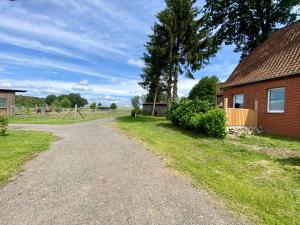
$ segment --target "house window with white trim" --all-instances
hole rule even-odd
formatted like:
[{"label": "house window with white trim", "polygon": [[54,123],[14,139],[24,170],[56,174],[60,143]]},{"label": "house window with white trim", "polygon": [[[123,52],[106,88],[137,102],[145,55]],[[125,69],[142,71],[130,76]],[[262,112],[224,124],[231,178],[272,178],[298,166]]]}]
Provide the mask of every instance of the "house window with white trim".
[{"label": "house window with white trim", "polygon": [[7,108],[7,99],[5,98],[0,98],[0,108]]},{"label": "house window with white trim", "polygon": [[233,98],[233,108],[243,108],[244,106],[244,94],[236,94],[238,95],[234,95]]},{"label": "house window with white trim", "polygon": [[285,88],[274,88],[268,90],[268,112],[271,113],[282,113],[284,112],[285,96]]}]

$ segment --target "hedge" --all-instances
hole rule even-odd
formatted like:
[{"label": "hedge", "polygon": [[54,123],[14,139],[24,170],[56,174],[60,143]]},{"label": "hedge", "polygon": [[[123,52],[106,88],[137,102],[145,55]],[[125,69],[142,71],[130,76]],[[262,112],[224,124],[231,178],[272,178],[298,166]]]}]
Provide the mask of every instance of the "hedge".
[{"label": "hedge", "polygon": [[170,108],[168,112],[168,117],[174,125],[182,126],[183,128],[188,129],[196,130],[207,135],[218,138],[224,138],[226,135],[226,116],[223,110],[213,107],[208,101],[196,100],[188,100],[184,99],[178,103],[173,103]]}]

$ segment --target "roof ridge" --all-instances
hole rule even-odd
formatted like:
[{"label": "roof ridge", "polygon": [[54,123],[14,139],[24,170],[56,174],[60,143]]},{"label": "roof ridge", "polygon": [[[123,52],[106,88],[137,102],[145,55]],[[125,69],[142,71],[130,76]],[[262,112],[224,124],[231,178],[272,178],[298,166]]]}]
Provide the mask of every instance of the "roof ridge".
[{"label": "roof ridge", "polygon": [[300,19],[290,24],[275,31],[270,34],[266,40],[261,43],[252,51],[248,55],[241,59],[240,63],[236,67],[226,81],[225,87],[234,86],[240,83],[244,83],[242,84],[253,82],[256,80],[264,80],[272,78],[275,76],[294,73],[300,73],[300,51],[296,51],[295,49],[300,49]]}]

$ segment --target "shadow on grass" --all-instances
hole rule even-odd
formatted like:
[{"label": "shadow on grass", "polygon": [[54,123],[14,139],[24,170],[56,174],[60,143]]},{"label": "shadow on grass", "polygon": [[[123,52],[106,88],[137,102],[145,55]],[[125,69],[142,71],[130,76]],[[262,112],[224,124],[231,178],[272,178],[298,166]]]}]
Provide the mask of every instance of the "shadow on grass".
[{"label": "shadow on grass", "polygon": [[209,137],[204,134],[203,134],[199,131],[185,129],[179,126],[173,125],[172,123],[168,122],[160,122],[156,124],[156,126],[165,128],[166,129],[183,134],[184,135],[190,137],[194,139],[205,138],[212,138],[210,137]]},{"label": "shadow on grass", "polygon": [[150,123],[162,121],[165,121],[165,118],[161,117],[142,116],[139,116],[135,118],[130,116],[122,116],[124,117],[119,117],[115,119],[119,122],[132,123],[141,122],[146,123]]},{"label": "shadow on grass", "polygon": [[127,117],[121,117],[117,118],[117,121],[127,123],[154,123],[154,126],[160,127],[171,131],[180,133],[184,135],[195,139],[202,138],[212,138],[210,137],[209,137],[204,134],[200,133],[200,131],[190,130],[182,128],[183,127],[173,125],[173,124],[164,117],[141,116],[139,116],[135,118],[130,116],[125,116]]},{"label": "shadow on grass", "polygon": [[276,141],[291,142],[295,142],[300,144],[300,139],[298,138],[287,137],[275,135],[267,134],[257,134],[256,136],[262,137],[266,137]]},{"label": "shadow on grass", "polygon": [[277,159],[276,161],[282,164],[287,165],[296,166],[300,166],[300,157],[287,157],[289,158]]}]

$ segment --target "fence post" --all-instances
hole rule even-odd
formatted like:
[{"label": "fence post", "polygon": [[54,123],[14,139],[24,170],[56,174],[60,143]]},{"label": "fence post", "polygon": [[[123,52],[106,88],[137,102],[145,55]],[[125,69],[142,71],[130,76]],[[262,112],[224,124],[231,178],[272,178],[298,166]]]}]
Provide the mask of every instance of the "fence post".
[{"label": "fence post", "polygon": [[258,111],[258,100],[255,100],[255,110]]},{"label": "fence post", "polygon": [[227,112],[228,104],[228,98],[224,98],[224,111]]},{"label": "fence post", "polygon": [[258,125],[258,100],[255,100],[255,110],[256,114],[255,123],[255,127],[259,126]]}]

